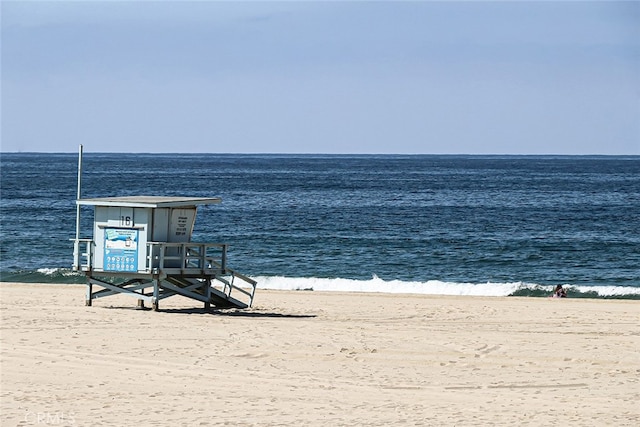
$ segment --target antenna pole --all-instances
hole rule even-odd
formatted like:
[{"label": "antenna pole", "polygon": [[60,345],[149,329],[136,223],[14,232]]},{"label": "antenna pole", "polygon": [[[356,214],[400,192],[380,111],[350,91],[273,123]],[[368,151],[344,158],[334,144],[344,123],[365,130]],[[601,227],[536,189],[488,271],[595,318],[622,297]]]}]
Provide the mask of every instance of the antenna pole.
[{"label": "antenna pole", "polygon": [[[80,205],[76,202],[76,232],[74,246],[74,259],[73,270],[79,270],[80,258],[80,241],[79,243],[80,236]],[[81,143],[79,147],[78,164],[77,189],[77,200],[81,200],[81,190],[82,168],[83,146]]]}]

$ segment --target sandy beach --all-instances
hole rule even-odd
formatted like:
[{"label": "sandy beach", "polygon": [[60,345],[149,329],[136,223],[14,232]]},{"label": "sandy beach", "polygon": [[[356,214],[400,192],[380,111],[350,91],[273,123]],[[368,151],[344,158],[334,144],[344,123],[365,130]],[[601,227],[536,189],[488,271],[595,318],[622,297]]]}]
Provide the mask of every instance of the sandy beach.
[{"label": "sandy beach", "polygon": [[1,311],[1,426],[63,425],[82,426],[176,426],[233,425],[296,426],[483,425],[640,426],[640,305],[637,301],[495,297],[450,297],[298,291],[258,291],[253,309],[205,312],[192,301],[176,297],[163,301],[162,311],[136,310],[136,299],[120,296],[96,300],[93,307],[84,306],[85,287],[80,285],[42,285],[2,283],[0,287]]}]

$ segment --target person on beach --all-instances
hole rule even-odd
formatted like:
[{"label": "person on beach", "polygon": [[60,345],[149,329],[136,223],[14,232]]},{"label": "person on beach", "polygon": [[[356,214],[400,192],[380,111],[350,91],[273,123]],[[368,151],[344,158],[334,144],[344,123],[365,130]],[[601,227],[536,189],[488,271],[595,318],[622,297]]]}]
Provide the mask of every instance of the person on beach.
[{"label": "person on beach", "polygon": [[566,291],[563,287],[562,285],[557,285],[553,294],[552,297],[557,298],[563,298],[567,297],[567,295]]}]

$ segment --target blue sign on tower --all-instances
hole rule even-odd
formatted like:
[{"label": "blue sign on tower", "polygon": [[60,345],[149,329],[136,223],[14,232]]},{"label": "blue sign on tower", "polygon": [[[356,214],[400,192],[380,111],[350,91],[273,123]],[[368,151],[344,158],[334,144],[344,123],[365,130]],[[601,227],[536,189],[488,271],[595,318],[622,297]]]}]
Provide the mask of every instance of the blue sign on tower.
[{"label": "blue sign on tower", "polygon": [[104,253],[104,270],[118,272],[136,272],[138,269],[138,230],[131,229],[105,228]]}]

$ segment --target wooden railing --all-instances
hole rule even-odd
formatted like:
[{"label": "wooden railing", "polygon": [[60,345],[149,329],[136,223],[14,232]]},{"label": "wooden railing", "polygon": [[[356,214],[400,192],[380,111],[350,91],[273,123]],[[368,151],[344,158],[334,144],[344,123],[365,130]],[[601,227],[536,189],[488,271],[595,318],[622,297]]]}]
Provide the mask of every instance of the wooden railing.
[{"label": "wooden railing", "polygon": [[216,243],[182,243],[148,242],[145,269],[148,272],[154,272],[170,274],[226,274],[227,252],[228,245]]},{"label": "wooden railing", "polygon": [[[218,243],[183,243],[147,242],[146,249],[145,265],[143,269],[138,269],[137,273],[159,273],[176,274],[180,273],[189,274],[227,274],[227,245]],[[94,243],[92,239],[71,239],[74,243],[74,257],[73,270],[91,271],[95,269],[94,256]]]},{"label": "wooden railing", "polygon": [[[236,271],[227,268],[227,276],[216,276],[211,282],[211,286],[215,288],[223,287],[219,290],[229,297],[237,297],[232,295],[233,291],[241,293],[249,298],[248,306],[251,307],[252,305],[257,285],[256,281]],[[241,283],[237,283],[237,278]],[[244,298],[237,298],[241,300]]]}]

